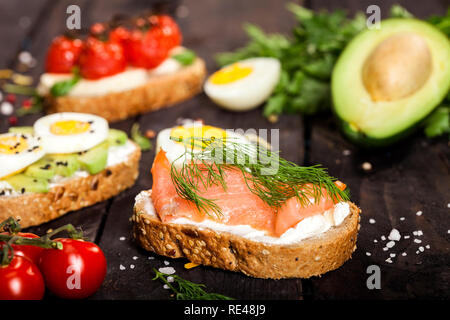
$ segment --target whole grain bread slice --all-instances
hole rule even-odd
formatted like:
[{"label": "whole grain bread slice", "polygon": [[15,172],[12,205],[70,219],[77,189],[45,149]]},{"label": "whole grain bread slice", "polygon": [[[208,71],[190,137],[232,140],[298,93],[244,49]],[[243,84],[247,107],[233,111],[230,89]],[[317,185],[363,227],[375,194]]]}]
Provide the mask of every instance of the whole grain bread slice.
[{"label": "whole grain bread slice", "polygon": [[106,95],[85,97],[64,96],[58,97],[46,96],[45,101],[46,108],[49,113],[64,112],[75,112],[95,114],[104,118],[110,122],[121,120],[139,114],[170,106],[177,103],[188,99],[201,92],[203,83],[206,73],[205,63],[201,58],[197,58],[192,64],[184,67],[176,72],[168,74],[154,76],[150,78],[146,84],[133,89],[120,92],[110,93]]},{"label": "whole grain bread slice", "polygon": [[75,177],[67,180],[53,187],[46,193],[27,193],[17,196],[0,196],[0,221],[13,217],[20,220],[20,224],[22,228],[38,225],[59,217],[71,211],[77,210],[107,199],[114,196],[133,185],[138,176],[139,170],[139,162],[141,155],[140,148],[136,145],[135,149],[129,156],[126,161],[108,167],[99,173],[85,177]]},{"label": "whole grain bread slice", "polygon": [[[356,243],[361,211],[355,204],[349,202],[351,212],[339,226],[335,227],[320,235],[305,239],[293,244],[285,245],[272,244],[254,241],[226,232],[220,232],[207,228],[199,228],[195,226],[183,224],[163,223],[155,213],[150,210],[146,201],[138,197],[134,207],[134,213],[131,219],[133,223],[133,234],[138,244],[145,249],[167,257],[176,258],[184,257],[195,263],[243,273],[251,277],[276,279],[285,278],[306,278],[319,275],[337,268],[350,258],[356,247]],[[148,190],[148,197],[152,190]]]}]

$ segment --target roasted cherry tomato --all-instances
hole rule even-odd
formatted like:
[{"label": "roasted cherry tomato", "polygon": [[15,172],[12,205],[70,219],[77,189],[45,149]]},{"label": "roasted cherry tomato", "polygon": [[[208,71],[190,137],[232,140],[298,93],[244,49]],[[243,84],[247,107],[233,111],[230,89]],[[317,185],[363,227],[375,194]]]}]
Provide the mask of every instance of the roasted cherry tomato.
[{"label": "roasted cherry tomato", "polygon": [[132,31],[125,45],[126,53],[128,59],[131,65],[148,69],[155,68],[167,58],[171,49],[181,44],[181,32],[173,19],[168,16],[152,16],[147,19],[148,21],[141,20],[137,22],[138,28]]},{"label": "roasted cherry tomato", "polygon": [[117,42],[123,45],[125,45],[126,41],[128,40],[130,36],[130,32],[127,28],[120,26],[115,28],[110,31],[109,36],[110,40],[113,41]]},{"label": "roasted cherry tomato", "polygon": [[79,39],[73,39],[63,36],[59,36],[53,40],[47,53],[46,62],[46,72],[53,73],[70,73],[72,69],[78,62],[79,57],[82,49],[83,42]]},{"label": "roasted cherry tomato", "polygon": [[57,296],[68,299],[80,299],[88,297],[97,291],[100,287],[105,277],[107,268],[105,256],[99,247],[95,243],[79,240],[61,238],[54,241],[60,241],[63,245],[63,249],[46,249],[41,255],[39,266],[44,277],[47,288]]},{"label": "roasted cherry tomato", "polygon": [[[38,264],[40,255],[44,249],[40,247],[31,245],[21,245],[13,244],[12,247],[14,251],[14,255],[24,257],[36,264]],[[37,238],[39,237],[35,234],[31,233],[24,233],[20,232],[16,234],[21,237],[32,238]],[[3,246],[3,243],[0,242],[0,250]],[[8,233],[3,233],[6,234]]]},{"label": "roasted cherry tomato", "polygon": [[162,33],[164,41],[164,45],[168,47],[169,50],[180,45],[182,41],[182,35],[180,30],[178,26],[174,20],[170,16],[164,15],[153,15],[149,17],[149,20],[154,29],[158,29]]},{"label": "roasted cherry tomato", "polygon": [[9,265],[5,266],[0,266],[0,300],[39,300],[43,298],[45,291],[45,286],[43,276],[36,265],[24,257],[15,255]]},{"label": "roasted cherry tomato", "polygon": [[109,40],[103,41],[96,38],[97,37],[89,36],[84,45],[79,59],[80,73],[83,78],[95,80],[104,77],[113,75],[122,72],[126,67],[126,61],[122,45],[116,41]]}]

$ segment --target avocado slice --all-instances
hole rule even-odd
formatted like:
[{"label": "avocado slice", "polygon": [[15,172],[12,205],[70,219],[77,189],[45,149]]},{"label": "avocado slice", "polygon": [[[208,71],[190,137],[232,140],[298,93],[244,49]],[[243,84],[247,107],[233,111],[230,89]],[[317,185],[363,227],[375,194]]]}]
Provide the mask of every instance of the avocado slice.
[{"label": "avocado slice", "polygon": [[128,138],[127,134],[123,131],[115,129],[109,129],[107,140],[110,146],[117,146],[124,145],[128,139]]},{"label": "avocado slice", "polygon": [[34,134],[34,130],[32,126],[19,126],[15,127],[10,127],[8,130],[9,133],[29,134]]},{"label": "avocado slice", "polygon": [[81,164],[81,166],[91,174],[95,174],[101,171],[106,168],[107,163],[109,143],[105,141],[87,151],[79,156],[78,159]]},{"label": "avocado slice", "polygon": [[47,179],[51,179],[55,174],[55,166],[53,162],[45,157],[44,158],[34,163],[27,167],[24,173],[25,175],[33,177]]},{"label": "avocado slice", "polygon": [[9,183],[16,191],[22,193],[29,192],[44,193],[48,192],[49,188],[48,180],[43,178],[33,177],[20,173],[22,174],[17,174],[5,179],[5,181]]},{"label": "avocado slice", "polygon": [[450,87],[450,42],[446,35],[428,23],[414,19],[388,19],[382,21],[379,29],[366,30],[357,35],[347,46],[336,63],[332,75],[332,89],[333,109],[340,122],[343,133],[354,142],[366,146],[383,146],[396,142],[411,133],[420,123],[448,94]]},{"label": "avocado slice", "polygon": [[55,174],[65,177],[69,177],[73,175],[76,171],[80,169],[81,165],[78,159],[78,155],[74,154],[49,154],[44,158],[50,160],[54,167]]}]

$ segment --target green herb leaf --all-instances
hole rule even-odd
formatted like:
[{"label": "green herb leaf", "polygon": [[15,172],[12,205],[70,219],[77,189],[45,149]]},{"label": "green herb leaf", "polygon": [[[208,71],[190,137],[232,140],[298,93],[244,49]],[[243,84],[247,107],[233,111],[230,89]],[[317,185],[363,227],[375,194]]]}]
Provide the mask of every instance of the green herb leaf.
[{"label": "green herb leaf", "polygon": [[141,134],[138,122],[132,125],[131,133],[131,137],[133,141],[137,144],[138,144],[142,151],[147,151],[152,149],[152,145],[150,140]]},{"label": "green herb leaf", "polygon": [[170,57],[176,60],[181,64],[184,66],[190,65],[194,62],[196,58],[196,54],[194,51],[187,49],[186,49],[181,52]]},{"label": "green herb leaf", "polygon": [[72,72],[73,74],[72,78],[62,81],[56,83],[50,88],[50,92],[53,97],[56,97],[63,96],[67,95],[70,91],[81,79],[78,68],[74,67]]},{"label": "green herb leaf", "polygon": [[[184,279],[176,275],[171,275],[160,272],[154,268],[155,276],[152,280],[160,280],[168,286],[175,294],[176,300],[234,300],[234,299],[220,294],[214,293],[209,293],[204,290],[205,286],[206,285],[194,283],[190,281]],[[173,278],[173,282],[168,282],[168,277]]]}]

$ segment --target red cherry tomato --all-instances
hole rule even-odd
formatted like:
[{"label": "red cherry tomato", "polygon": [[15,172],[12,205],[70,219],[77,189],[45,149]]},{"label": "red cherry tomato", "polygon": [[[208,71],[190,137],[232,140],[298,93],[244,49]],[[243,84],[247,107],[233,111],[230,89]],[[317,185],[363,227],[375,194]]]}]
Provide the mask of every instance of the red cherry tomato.
[{"label": "red cherry tomato", "polygon": [[55,239],[63,244],[63,250],[53,249],[46,249],[41,255],[39,266],[44,277],[47,288],[59,297],[70,299],[80,299],[88,297],[97,291],[100,287],[105,277],[107,268],[105,256],[99,247],[95,243],[80,240],[68,239]]},{"label": "red cherry tomato", "polygon": [[59,36],[53,40],[47,53],[46,62],[46,72],[53,73],[70,73],[73,67],[77,64],[81,51],[83,43],[80,39],[71,39],[64,36]]},{"label": "red cherry tomato", "polygon": [[15,256],[8,266],[0,266],[0,300],[39,300],[43,298],[45,291],[45,286],[43,277],[37,266],[26,258],[19,256]]},{"label": "red cherry tomato", "polygon": [[[138,26],[139,28],[132,31],[125,45],[126,55],[128,60],[131,65],[148,69],[155,68],[167,58],[171,49],[181,44],[182,38],[181,33],[177,25],[171,17],[163,15],[159,16],[150,16],[147,22],[143,20],[138,20]],[[148,28],[146,31],[146,24],[148,24]]]},{"label": "red cherry tomato", "polygon": [[[31,245],[21,245],[13,244],[12,247],[14,251],[14,255],[17,256],[21,256],[26,258],[32,262],[36,264],[38,264],[40,255],[44,250],[43,248]],[[16,234],[21,237],[32,238],[38,238],[38,236],[32,233],[24,233],[20,232]],[[3,243],[0,243],[0,250],[3,246]],[[5,234],[7,233],[2,233]]]},{"label": "red cherry tomato", "polygon": [[127,28],[121,26],[114,28],[109,34],[109,39],[112,41],[117,42],[123,45],[125,45],[126,41],[128,40],[130,36],[130,32]]},{"label": "red cherry tomato", "polygon": [[178,26],[174,20],[170,16],[164,15],[153,15],[149,17],[150,23],[154,26],[153,28],[159,29],[163,36],[165,45],[169,50],[177,46],[181,45],[182,39],[182,35],[180,30]]},{"label": "red cherry tomato", "polygon": [[123,48],[121,44],[113,40],[102,41],[94,37],[90,36],[86,41],[81,52],[79,60],[80,72],[82,77],[93,80],[112,75],[122,72],[126,67],[126,61]]}]

